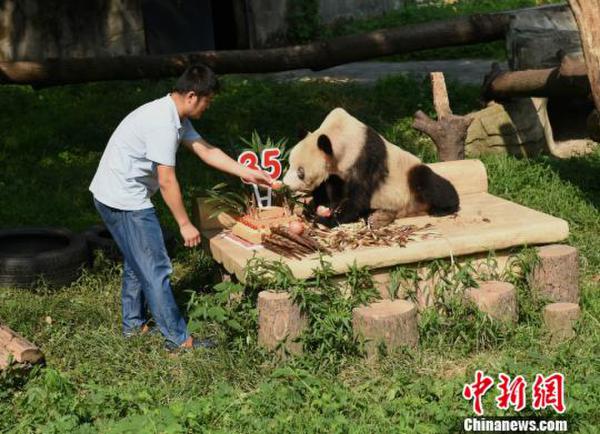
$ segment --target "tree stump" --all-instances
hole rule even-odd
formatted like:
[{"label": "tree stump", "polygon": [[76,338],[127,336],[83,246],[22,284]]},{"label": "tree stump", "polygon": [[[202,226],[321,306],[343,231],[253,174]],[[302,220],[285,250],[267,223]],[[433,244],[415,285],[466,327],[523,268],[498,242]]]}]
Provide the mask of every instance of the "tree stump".
[{"label": "tree stump", "polygon": [[365,345],[366,354],[370,357],[376,356],[379,344],[384,343],[388,351],[405,346],[416,347],[419,338],[417,324],[417,309],[414,304],[406,300],[383,300],[366,306],[353,309],[353,329],[355,336],[366,340]]},{"label": "tree stump", "polygon": [[518,306],[517,302],[516,291],[513,285],[507,282],[497,281],[480,282],[480,288],[470,288],[466,290],[467,297],[473,301],[481,311],[487,314],[494,319],[503,322],[512,323],[516,323],[518,319]]},{"label": "tree stump", "polygon": [[579,303],[579,272],[578,253],[576,248],[566,245],[556,245],[541,246],[538,250],[539,262],[535,267],[530,277],[532,289],[537,292],[537,294],[547,298],[554,302],[562,302]]},{"label": "tree stump", "polygon": [[287,352],[294,354],[300,354],[302,351],[302,345],[298,342],[293,342],[296,338],[300,336],[307,326],[307,319],[305,315],[301,313],[300,309],[293,301],[288,293],[280,293],[269,291],[261,291],[258,296],[258,343],[262,346],[271,350],[277,349],[278,345],[282,344],[283,355]]},{"label": "tree stump", "polygon": [[28,341],[6,326],[0,325],[0,370],[8,365],[8,359],[10,354],[16,363],[25,363],[34,364],[43,360],[43,355],[39,349],[35,345]]},{"label": "tree stump", "polygon": [[553,303],[546,306],[543,311],[543,317],[545,326],[550,335],[551,342],[559,342],[571,338],[575,336],[574,325],[580,316],[580,309],[578,304],[572,303]]}]

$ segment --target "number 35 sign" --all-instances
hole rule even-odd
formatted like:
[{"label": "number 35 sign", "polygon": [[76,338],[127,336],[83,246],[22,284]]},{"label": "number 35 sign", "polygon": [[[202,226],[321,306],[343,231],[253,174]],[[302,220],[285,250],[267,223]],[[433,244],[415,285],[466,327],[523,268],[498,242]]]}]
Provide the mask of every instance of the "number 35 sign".
[{"label": "number 35 sign", "polygon": [[239,155],[237,161],[241,164],[254,170],[261,170],[261,168],[267,172],[274,181],[282,175],[282,165],[278,158],[280,157],[281,153],[280,149],[276,148],[266,148],[261,153],[260,160],[256,153],[252,151],[245,151]]}]

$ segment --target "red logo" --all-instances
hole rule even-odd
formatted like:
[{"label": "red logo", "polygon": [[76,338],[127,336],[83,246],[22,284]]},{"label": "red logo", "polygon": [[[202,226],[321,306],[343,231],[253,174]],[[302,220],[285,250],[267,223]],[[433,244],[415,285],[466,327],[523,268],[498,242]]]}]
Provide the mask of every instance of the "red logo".
[{"label": "red logo", "polygon": [[554,373],[546,378],[541,374],[537,374],[532,390],[533,408],[537,410],[543,409],[549,406],[554,407],[555,411],[562,414],[566,408],[564,402],[564,375],[560,373]]},{"label": "red logo", "polygon": [[500,391],[500,395],[496,398],[497,406],[500,409],[508,410],[510,406],[514,406],[516,411],[520,411],[525,407],[526,401],[526,394],[525,394],[527,383],[522,375],[518,375],[512,382],[509,376],[501,372],[499,375],[500,383],[496,386]]},{"label": "red logo", "polygon": [[469,400],[473,400],[473,409],[477,415],[483,415],[483,409],[481,399],[489,389],[493,386],[494,382],[493,377],[485,376],[481,370],[477,370],[475,374],[475,383],[465,385],[462,394],[465,399]]},{"label": "red logo", "polygon": [[[563,413],[566,409],[564,401],[564,375],[560,373],[554,373],[546,377],[541,374],[537,374],[532,389],[532,408],[538,410],[553,407],[556,412]],[[527,383],[524,377],[518,374],[512,381],[509,375],[500,372],[498,376],[499,382],[497,386],[499,393],[495,400],[497,408],[507,410],[512,406],[516,412],[525,408]],[[494,379],[478,369],[475,373],[475,381],[464,386],[462,393],[463,398],[473,401],[473,411],[480,416],[484,414],[482,399],[494,384]]]}]

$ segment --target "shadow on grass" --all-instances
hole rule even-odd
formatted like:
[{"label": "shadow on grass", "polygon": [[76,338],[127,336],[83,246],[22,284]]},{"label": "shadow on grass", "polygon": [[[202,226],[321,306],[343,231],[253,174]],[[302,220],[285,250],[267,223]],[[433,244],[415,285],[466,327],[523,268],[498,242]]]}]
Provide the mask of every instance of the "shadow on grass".
[{"label": "shadow on grass", "polygon": [[577,187],[586,200],[598,210],[600,210],[600,182],[598,178],[600,171],[600,149],[592,154],[582,157],[575,157],[568,159],[549,159],[549,165],[554,172],[564,181],[572,184]]},{"label": "shadow on grass", "polygon": [[187,305],[192,293],[207,293],[212,292],[213,286],[221,281],[221,275],[219,267],[212,258],[203,252],[192,252],[187,255],[183,247],[178,251],[174,260],[181,262],[184,270],[180,277],[176,279],[172,279],[172,288],[177,303],[183,313],[187,312]]}]

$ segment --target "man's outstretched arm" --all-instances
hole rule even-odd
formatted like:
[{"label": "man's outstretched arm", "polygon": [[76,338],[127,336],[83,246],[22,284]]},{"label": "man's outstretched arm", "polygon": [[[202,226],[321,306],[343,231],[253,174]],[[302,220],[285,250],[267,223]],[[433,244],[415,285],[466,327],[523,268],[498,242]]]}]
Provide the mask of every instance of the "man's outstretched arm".
[{"label": "man's outstretched arm", "polygon": [[183,144],[203,161],[207,164],[221,171],[241,178],[248,182],[264,185],[271,185],[272,181],[269,175],[265,172],[250,169],[240,164],[229,156],[219,148],[211,145],[203,139],[191,141],[184,140]]}]

